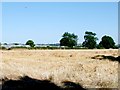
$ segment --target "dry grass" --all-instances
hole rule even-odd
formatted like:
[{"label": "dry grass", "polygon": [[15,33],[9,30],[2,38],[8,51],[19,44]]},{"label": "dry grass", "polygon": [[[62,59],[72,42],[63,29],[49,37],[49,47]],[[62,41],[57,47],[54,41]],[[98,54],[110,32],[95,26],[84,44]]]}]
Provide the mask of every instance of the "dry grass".
[{"label": "dry grass", "polygon": [[111,49],[107,50],[18,50],[0,51],[2,55],[2,59],[0,59],[0,64],[2,71],[1,73],[0,71],[0,78],[2,78],[6,77],[12,79],[16,79],[20,76],[22,76],[27,75],[27,76],[42,80],[44,79],[48,79],[57,84],[57,85],[61,85],[61,82],[68,81],[69,81],[81,84],[83,87],[88,88],[98,88],[96,87],[102,88],[100,87],[107,88],[117,88],[118,84],[118,75],[117,71],[118,67],[118,62],[116,61],[104,60],[94,59],[90,59],[93,57],[99,55],[103,55],[114,56],[114,57],[118,56],[118,50],[114,50]]}]

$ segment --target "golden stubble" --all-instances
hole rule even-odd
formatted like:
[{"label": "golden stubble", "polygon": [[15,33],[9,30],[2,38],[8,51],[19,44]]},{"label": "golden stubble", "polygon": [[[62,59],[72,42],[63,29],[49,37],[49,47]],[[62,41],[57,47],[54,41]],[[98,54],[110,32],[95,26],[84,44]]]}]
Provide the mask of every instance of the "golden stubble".
[{"label": "golden stubble", "polygon": [[16,79],[20,76],[22,76],[26,75],[33,78],[40,79],[48,79],[57,84],[59,85],[63,84],[61,82],[65,81],[69,81],[81,84],[83,87],[90,88],[103,87],[116,88],[118,85],[118,70],[117,72],[118,67],[118,63],[117,61],[103,60],[105,59],[99,60],[98,58],[94,59],[91,58],[94,57],[98,55],[102,55],[118,57],[118,50],[108,49],[110,50],[101,49],[103,50],[96,50],[98,49],[92,50],[26,50],[22,49],[20,50],[11,50],[7,51],[7,50],[0,51],[2,57],[0,63],[1,67],[0,78],[4,78],[6,77],[10,79]]}]

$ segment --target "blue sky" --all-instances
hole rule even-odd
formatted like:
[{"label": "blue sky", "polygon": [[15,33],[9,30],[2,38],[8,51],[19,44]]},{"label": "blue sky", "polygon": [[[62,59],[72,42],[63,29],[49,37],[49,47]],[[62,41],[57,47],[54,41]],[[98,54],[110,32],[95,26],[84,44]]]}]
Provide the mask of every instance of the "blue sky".
[{"label": "blue sky", "polygon": [[64,32],[68,32],[77,34],[79,38],[78,42],[81,43],[84,41],[84,35],[85,31],[91,31],[96,33],[100,41],[102,36],[107,35],[112,36],[116,43],[118,42],[118,6],[117,2],[70,2],[55,2],[47,2],[49,3],[43,2],[16,2],[5,2],[3,3],[2,4],[2,42],[13,43],[13,42],[24,43],[28,40],[31,39],[36,43],[58,43],[61,38],[61,37]]}]

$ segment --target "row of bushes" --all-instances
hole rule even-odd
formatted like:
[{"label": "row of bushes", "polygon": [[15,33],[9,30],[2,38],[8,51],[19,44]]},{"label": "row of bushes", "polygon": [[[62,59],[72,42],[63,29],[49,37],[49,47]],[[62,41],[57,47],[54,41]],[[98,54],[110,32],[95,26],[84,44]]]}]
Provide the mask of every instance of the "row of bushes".
[{"label": "row of bushes", "polygon": [[6,50],[17,49],[29,49],[26,47],[14,47],[8,48],[1,46],[3,47],[0,47],[1,50]]},{"label": "row of bushes", "polygon": [[12,47],[10,48],[0,47],[0,49],[5,50],[18,49],[52,49],[50,50],[57,49],[85,49],[87,48],[82,48],[77,46],[75,47],[71,47],[73,48],[69,47],[65,46],[67,47],[52,47],[54,46],[50,47],[52,46],[48,46],[46,47]]},{"label": "row of bushes", "polygon": [[[80,46],[72,47],[66,47],[68,46],[64,47],[55,47],[51,46],[53,47],[48,46],[46,47],[14,47],[8,48],[4,47],[0,47],[0,50],[5,50],[18,49],[89,49],[85,47],[78,47]],[[98,47],[100,46],[96,47],[96,49],[106,49],[103,47]],[[119,47],[115,46],[114,49],[119,49]]]}]

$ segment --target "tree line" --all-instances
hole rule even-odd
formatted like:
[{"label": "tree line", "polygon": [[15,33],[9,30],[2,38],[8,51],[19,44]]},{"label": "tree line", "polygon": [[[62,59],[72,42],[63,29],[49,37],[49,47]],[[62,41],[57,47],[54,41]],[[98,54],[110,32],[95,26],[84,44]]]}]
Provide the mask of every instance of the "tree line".
[{"label": "tree line", "polygon": [[[115,42],[111,36],[104,35],[101,39],[101,41],[97,44],[98,37],[97,39],[96,34],[96,33],[90,31],[86,31],[84,37],[84,41],[80,44],[82,45],[78,45],[78,35],[77,35],[73,33],[65,32],[62,36],[59,42],[60,44],[60,48],[63,47],[65,47],[67,49],[73,49],[71,48],[77,49],[81,48],[92,49],[96,48],[101,49],[107,49],[111,48],[116,49],[120,48],[120,47],[119,43],[118,45],[115,45]],[[28,40],[25,44],[25,45],[29,45],[31,48],[35,48],[35,44],[33,40]],[[51,49],[60,49],[57,47],[53,47],[47,46],[49,47],[41,47],[46,49],[48,48],[49,49],[53,48]],[[16,42],[15,45],[18,45]],[[0,42],[0,46],[1,48],[1,44]],[[4,44],[7,45],[7,43]],[[39,48],[38,46],[37,48]]]},{"label": "tree line", "polygon": [[[96,33],[90,32],[91,31],[86,31],[84,36],[84,40],[81,46],[82,47],[89,49],[93,49],[96,48],[100,49],[105,48],[106,49],[113,48],[114,49],[119,47],[117,46],[116,46],[114,41],[112,37],[110,36],[104,35],[98,45],[97,42],[98,38],[96,37]],[[71,48],[76,47],[78,42],[78,35],[76,35],[73,33],[65,32],[62,36],[62,37],[59,42],[60,42],[60,46],[63,46]],[[32,40],[28,40],[26,43],[26,45],[30,45],[32,47],[36,46],[35,45],[33,41]]]}]

